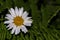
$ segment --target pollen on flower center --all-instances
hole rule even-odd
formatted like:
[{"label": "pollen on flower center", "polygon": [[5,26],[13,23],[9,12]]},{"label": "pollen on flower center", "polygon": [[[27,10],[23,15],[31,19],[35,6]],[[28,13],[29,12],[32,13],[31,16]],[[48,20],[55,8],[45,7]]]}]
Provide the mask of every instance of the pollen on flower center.
[{"label": "pollen on flower center", "polygon": [[22,17],[16,16],[14,19],[14,24],[17,26],[19,26],[23,24],[24,20],[23,21]]}]

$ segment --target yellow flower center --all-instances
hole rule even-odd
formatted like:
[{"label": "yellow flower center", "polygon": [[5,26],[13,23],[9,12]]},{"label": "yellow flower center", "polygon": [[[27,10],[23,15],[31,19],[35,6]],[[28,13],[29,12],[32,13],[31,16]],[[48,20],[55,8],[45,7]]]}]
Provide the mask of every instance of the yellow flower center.
[{"label": "yellow flower center", "polygon": [[19,26],[23,24],[24,20],[23,21],[22,17],[16,16],[14,19],[14,24],[17,26]]}]

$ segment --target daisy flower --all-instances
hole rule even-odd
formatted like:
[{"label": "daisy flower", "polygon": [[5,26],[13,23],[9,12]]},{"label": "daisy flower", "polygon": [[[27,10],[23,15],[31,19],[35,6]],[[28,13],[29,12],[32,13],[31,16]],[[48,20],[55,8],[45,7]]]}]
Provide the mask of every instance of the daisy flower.
[{"label": "daisy flower", "polygon": [[25,33],[28,32],[27,28],[24,26],[31,26],[32,20],[31,18],[33,17],[28,17],[28,15],[27,11],[24,11],[23,13],[23,7],[19,8],[19,10],[16,6],[15,9],[11,8],[10,7],[9,13],[10,11],[10,14],[6,14],[6,17],[4,17],[8,20],[3,23],[5,24],[9,24],[5,27],[9,29],[8,30],[12,29],[11,32],[11,34],[15,34],[16,35],[20,33],[21,31]]}]

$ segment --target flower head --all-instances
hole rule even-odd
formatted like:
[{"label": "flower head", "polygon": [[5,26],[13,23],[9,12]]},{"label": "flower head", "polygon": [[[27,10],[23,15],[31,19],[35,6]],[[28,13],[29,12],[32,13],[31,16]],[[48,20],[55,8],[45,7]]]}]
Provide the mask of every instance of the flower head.
[{"label": "flower head", "polygon": [[13,7],[12,9],[11,7],[9,11],[10,13],[11,14],[6,14],[6,17],[5,18],[9,20],[7,21],[5,21],[4,24],[8,24],[8,26],[5,26],[9,29],[8,30],[12,29],[11,34],[15,33],[15,35],[19,34],[20,32],[20,30],[23,30],[21,31],[25,33],[28,32],[27,28],[24,26],[31,26],[32,21],[31,17],[28,17],[28,15],[27,11],[24,11],[23,13],[23,7],[19,8],[19,10],[16,6],[14,11]]}]

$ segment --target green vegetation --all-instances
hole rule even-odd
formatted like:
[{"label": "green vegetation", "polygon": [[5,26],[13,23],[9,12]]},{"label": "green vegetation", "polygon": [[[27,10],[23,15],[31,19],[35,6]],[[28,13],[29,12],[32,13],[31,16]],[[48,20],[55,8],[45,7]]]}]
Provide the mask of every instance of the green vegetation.
[{"label": "green vegetation", "polygon": [[[60,40],[60,0],[48,0],[50,1],[46,0],[0,0],[0,40]],[[5,26],[4,23],[3,23],[5,19],[6,18],[4,18],[7,13],[10,13],[8,11],[12,6],[14,9],[15,6],[19,7],[17,8],[24,7],[24,10],[28,11],[30,15],[31,17],[32,15],[33,22],[31,27],[27,27],[28,31],[28,33],[24,34],[22,31],[19,35],[15,35],[13,34],[12,36],[10,32],[12,31],[8,31],[6,28],[6,24]]]}]

